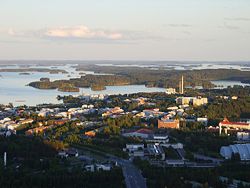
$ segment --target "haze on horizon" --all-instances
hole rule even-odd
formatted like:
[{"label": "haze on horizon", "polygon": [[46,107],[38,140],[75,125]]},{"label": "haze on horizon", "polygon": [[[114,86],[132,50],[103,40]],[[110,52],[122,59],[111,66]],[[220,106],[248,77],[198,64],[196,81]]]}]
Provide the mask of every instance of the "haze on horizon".
[{"label": "haze on horizon", "polygon": [[250,61],[250,0],[148,0],[128,0],[124,1],[110,0],[101,1],[95,0],[88,1],[84,0],[46,0],[42,1],[34,0],[1,0],[0,5],[0,60],[31,59],[44,60],[42,59],[59,60],[151,60],[206,61]]}]

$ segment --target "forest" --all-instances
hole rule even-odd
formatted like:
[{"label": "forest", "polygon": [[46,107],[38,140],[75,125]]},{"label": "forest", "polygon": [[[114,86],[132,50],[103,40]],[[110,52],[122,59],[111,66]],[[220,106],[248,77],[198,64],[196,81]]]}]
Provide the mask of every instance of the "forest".
[{"label": "forest", "polygon": [[114,167],[111,171],[107,172],[101,171],[93,173],[84,171],[81,166],[70,166],[67,161],[57,158],[57,152],[53,143],[44,141],[39,137],[12,136],[7,138],[3,137],[0,137],[0,154],[7,152],[7,164],[4,168],[2,155],[0,158],[0,183],[1,187],[17,187],[21,188],[32,187],[40,188],[45,187],[53,187],[57,188],[68,187],[107,187],[120,188],[125,187],[122,171],[119,167]]},{"label": "forest", "polygon": [[144,85],[148,87],[159,87],[163,88],[172,87],[177,88],[181,75],[183,75],[185,82],[185,86],[189,86],[193,87],[197,86],[201,86],[206,89],[207,88],[212,88],[215,86],[210,82],[213,80],[229,80],[240,81],[246,83],[250,83],[250,71],[243,71],[231,69],[222,69],[190,70],[157,70],[145,68],[141,68],[137,67],[136,68],[107,66],[104,67],[92,65],[86,65],[83,67],[78,67],[76,71],[93,71],[97,73],[111,74],[109,75],[89,75],[81,76],[81,78],[73,78],[69,80],[58,80],[53,82],[47,81],[40,81],[32,82],[28,85],[40,89],[55,89],[62,86],[66,84],[70,84],[74,87],[89,87],[95,90],[101,90],[105,89],[105,86],[136,85]]}]

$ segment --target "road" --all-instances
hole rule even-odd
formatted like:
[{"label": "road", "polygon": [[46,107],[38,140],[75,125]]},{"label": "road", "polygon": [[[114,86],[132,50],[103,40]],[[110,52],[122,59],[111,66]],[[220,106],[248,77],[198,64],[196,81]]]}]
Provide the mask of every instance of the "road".
[{"label": "road", "polygon": [[104,156],[108,157],[111,161],[116,162],[122,167],[123,174],[125,179],[126,187],[129,188],[147,188],[145,179],[142,175],[141,172],[131,161],[127,160],[114,156],[110,154],[105,153],[101,151],[96,150],[91,148],[83,147],[78,147],[80,146],[76,147],[79,150],[85,149],[89,151],[92,151],[97,152],[101,154],[103,153]]},{"label": "road", "polygon": [[147,188],[146,184],[146,180],[145,179],[142,175],[140,170],[136,167],[134,165],[131,161],[119,158],[113,156],[109,158],[112,159],[110,160],[117,162],[122,168],[123,174],[125,179],[126,185],[127,188]]},{"label": "road", "polygon": [[122,166],[123,174],[125,178],[126,186],[128,188],[146,188],[146,181],[139,170],[130,162],[122,161],[124,162],[117,162]]},{"label": "road", "polygon": [[219,164],[224,161],[223,159],[215,158],[203,155],[199,154],[194,154],[194,158],[204,160],[209,160],[213,162],[215,164]]}]

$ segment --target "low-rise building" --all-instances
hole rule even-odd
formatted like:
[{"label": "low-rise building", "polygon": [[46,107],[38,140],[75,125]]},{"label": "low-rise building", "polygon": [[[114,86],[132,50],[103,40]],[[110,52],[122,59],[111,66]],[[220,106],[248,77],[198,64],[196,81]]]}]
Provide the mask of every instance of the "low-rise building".
[{"label": "low-rise building", "polygon": [[145,118],[151,118],[160,117],[164,115],[166,113],[159,111],[159,108],[155,108],[153,109],[147,109],[143,110],[143,112],[145,116]]},{"label": "low-rise building", "polygon": [[119,107],[114,107],[116,108],[107,109],[106,112],[105,112],[101,115],[104,117],[115,115],[116,115],[120,114],[124,112],[124,110]]},{"label": "low-rise building", "polygon": [[27,130],[25,133],[26,136],[32,136],[36,134],[42,133],[46,132],[44,131],[46,130],[52,127],[53,126],[40,126],[42,127],[38,127],[31,129]]},{"label": "low-rise building", "polygon": [[167,161],[166,159],[166,164],[173,167],[182,166],[184,166],[185,162],[184,160],[178,159],[168,159]]},{"label": "low-rise building", "polygon": [[250,141],[250,132],[237,132],[237,137],[238,141]]},{"label": "low-rise building", "polygon": [[162,147],[163,146],[161,146],[158,144],[147,144],[147,151],[146,155],[150,157],[157,158],[159,158],[161,160],[165,160],[165,153]]},{"label": "low-rise building", "polygon": [[158,128],[168,128],[179,129],[180,127],[180,121],[177,119],[160,119],[162,120],[158,120]]},{"label": "low-rise building", "polygon": [[231,122],[226,118],[225,117],[223,121],[219,123],[219,131],[221,135],[223,128],[225,131],[226,133],[228,129],[246,130],[250,130],[250,123],[240,122]]},{"label": "low-rise building", "polygon": [[207,98],[199,97],[179,97],[176,99],[176,103],[180,105],[187,105],[192,104],[194,106],[199,106],[204,105],[208,103],[208,99]]},{"label": "low-rise building", "polygon": [[208,122],[208,118],[204,117],[203,119],[203,117],[199,117],[198,119],[197,117],[197,122],[199,122],[203,124],[205,126],[207,126]]},{"label": "low-rise building", "polygon": [[169,136],[166,134],[153,134],[152,137],[151,137],[145,141],[149,142],[161,144],[164,144],[169,142]]},{"label": "low-rise building", "polygon": [[23,119],[25,120],[21,120],[17,123],[21,125],[26,124],[33,123],[34,120],[32,119]]},{"label": "low-rise building", "polygon": [[127,151],[130,157],[143,157],[144,155],[144,144],[126,144],[126,148],[123,149],[123,151]]},{"label": "low-rise building", "polygon": [[234,144],[236,145],[222,146],[220,150],[220,154],[226,159],[231,159],[233,155],[238,154],[239,154],[240,158],[240,160],[250,160],[250,144]]},{"label": "low-rise building", "polygon": [[84,169],[87,171],[92,172],[103,170],[104,171],[110,171],[112,167],[112,165],[110,164],[87,164],[89,165],[85,165]]},{"label": "low-rise building", "polygon": [[170,95],[171,94],[176,94],[176,89],[174,88],[167,88],[166,90],[166,94]]},{"label": "low-rise building", "polygon": [[153,135],[153,131],[152,130],[143,128],[144,129],[135,130],[123,133],[121,134],[125,137],[138,137],[144,139],[145,139],[149,138],[152,133]]}]

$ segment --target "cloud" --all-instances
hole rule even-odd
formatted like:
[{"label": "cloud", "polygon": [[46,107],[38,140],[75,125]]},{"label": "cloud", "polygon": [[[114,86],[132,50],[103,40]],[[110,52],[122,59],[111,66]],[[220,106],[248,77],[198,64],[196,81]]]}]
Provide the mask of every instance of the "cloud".
[{"label": "cloud", "polygon": [[225,20],[230,21],[250,21],[250,18],[244,17],[238,17],[236,18],[225,18]]},{"label": "cloud", "polygon": [[52,28],[46,29],[40,33],[43,37],[58,38],[62,38],[60,39],[66,38],[85,39],[92,39],[119,40],[123,39],[123,34],[118,32],[109,31],[103,30],[93,30],[89,28],[86,26],[80,25],[82,26],[68,27],[64,27]]},{"label": "cloud", "polygon": [[165,26],[174,27],[186,27],[184,28],[188,27],[192,27],[192,25],[188,24],[168,24]]},{"label": "cloud", "polygon": [[27,39],[35,39],[55,41],[78,42],[94,42],[115,43],[120,42],[125,43],[130,42],[128,43],[133,43],[145,40],[160,41],[166,38],[164,36],[154,35],[154,33],[143,31],[122,30],[116,31],[101,29],[90,29],[89,27],[82,25],[77,26],[69,27],[56,27],[46,28],[35,30],[26,30],[22,31],[18,30],[15,30],[11,28],[7,32],[9,36]]},{"label": "cloud", "polygon": [[219,28],[231,30],[236,30],[240,29],[240,27],[232,25],[230,25],[226,23],[225,22],[223,26],[219,26]]},{"label": "cloud", "polygon": [[186,35],[191,35],[191,32],[189,31],[183,31],[182,33]]}]

